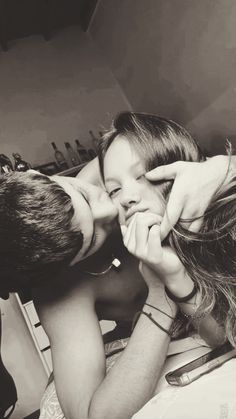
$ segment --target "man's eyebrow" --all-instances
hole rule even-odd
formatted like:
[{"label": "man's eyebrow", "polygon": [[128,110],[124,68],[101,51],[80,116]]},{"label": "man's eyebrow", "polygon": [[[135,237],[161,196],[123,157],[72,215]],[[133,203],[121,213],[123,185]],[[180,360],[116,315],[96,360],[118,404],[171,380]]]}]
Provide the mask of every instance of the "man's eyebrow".
[{"label": "man's eyebrow", "polygon": [[[90,243],[87,249],[84,253],[83,256],[86,256],[92,248],[94,243],[95,237],[95,233],[94,222],[93,224],[93,232]],[[80,190],[81,195],[82,195],[89,207],[90,209],[90,205],[89,202],[84,193]]]},{"label": "man's eyebrow", "polygon": [[95,229],[93,224],[93,232],[90,243],[87,249],[84,253],[83,256],[86,256],[92,248],[94,243],[95,237]]}]

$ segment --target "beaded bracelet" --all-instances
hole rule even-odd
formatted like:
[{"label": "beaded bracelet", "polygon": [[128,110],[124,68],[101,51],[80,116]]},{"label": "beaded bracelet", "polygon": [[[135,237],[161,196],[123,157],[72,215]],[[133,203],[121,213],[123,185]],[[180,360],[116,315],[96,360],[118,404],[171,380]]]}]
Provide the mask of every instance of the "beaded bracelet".
[{"label": "beaded bracelet", "polygon": [[195,282],[192,290],[189,294],[184,297],[176,297],[166,286],[165,289],[166,295],[174,302],[179,303],[183,303],[187,302],[191,299],[197,294],[198,290],[197,284]]},{"label": "beaded bracelet", "polygon": [[171,331],[170,331],[166,329],[162,326],[155,320],[153,318],[151,313],[148,313],[144,311],[140,311],[136,313],[133,323],[132,327],[132,331],[134,329],[139,318],[141,314],[143,314],[150,319],[152,323],[156,325],[159,329],[166,333],[167,335],[171,337]]}]

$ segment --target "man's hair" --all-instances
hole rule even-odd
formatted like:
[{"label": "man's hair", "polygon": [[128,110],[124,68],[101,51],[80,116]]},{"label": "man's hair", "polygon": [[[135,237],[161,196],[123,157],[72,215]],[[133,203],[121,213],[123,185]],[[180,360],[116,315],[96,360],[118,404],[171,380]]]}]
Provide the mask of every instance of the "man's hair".
[{"label": "man's hair", "polygon": [[[228,176],[227,183],[223,181],[221,186],[212,199],[210,204],[202,219],[202,225],[199,233],[193,233],[184,228],[182,223],[178,222],[169,235],[166,241],[173,247],[193,281],[197,283],[202,296],[202,301],[196,315],[205,315],[213,310],[220,323],[224,326],[228,339],[236,347],[236,218],[236,178],[233,174]],[[153,115],[129,112],[124,112],[115,119],[111,128],[105,135],[99,151],[99,158],[101,173],[104,181],[104,158],[108,149],[116,137],[124,135],[143,159],[147,170],[150,170],[160,165],[169,164],[178,160],[187,161],[201,161],[206,160],[198,145],[184,128],[172,121]],[[161,182],[158,187],[167,201],[173,183],[167,182]]]},{"label": "man's hair", "polygon": [[83,243],[83,237],[81,231],[72,227],[72,218],[74,214],[74,210],[70,196],[55,182],[46,176],[34,172],[19,173],[15,172],[0,177],[0,291],[16,291],[25,286],[30,286],[40,282],[51,276],[69,264],[81,248]]}]

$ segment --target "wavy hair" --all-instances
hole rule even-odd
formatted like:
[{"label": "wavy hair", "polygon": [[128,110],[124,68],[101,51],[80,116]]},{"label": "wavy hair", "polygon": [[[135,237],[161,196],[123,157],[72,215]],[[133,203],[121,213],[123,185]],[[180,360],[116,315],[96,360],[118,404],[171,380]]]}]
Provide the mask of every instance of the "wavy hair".
[{"label": "wavy hair", "polygon": [[[236,178],[231,175],[222,185],[211,200],[210,204],[202,218],[202,225],[199,233],[193,233],[184,228],[180,221],[171,231],[165,242],[172,246],[192,279],[198,286],[202,296],[202,300],[196,315],[203,315],[212,312],[220,324],[224,326],[226,336],[232,344],[236,347]],[[180,160],[197,162],[204,161],[205,157],[198,144],[184,128],[172,121],[155,115],[141,113],[125,112],[117,116],[112,125],[111,129],[105,134],[99,150],[99,160],[102,177],[104,181],[104,167],[103,163],[106,152],[115,138],[120,135],[124,135],[130,142],[145,163],[146,170],[150,170],[158,166],[172,163]],[[159,182],[158,186],[167,202],[172,182]]]}]

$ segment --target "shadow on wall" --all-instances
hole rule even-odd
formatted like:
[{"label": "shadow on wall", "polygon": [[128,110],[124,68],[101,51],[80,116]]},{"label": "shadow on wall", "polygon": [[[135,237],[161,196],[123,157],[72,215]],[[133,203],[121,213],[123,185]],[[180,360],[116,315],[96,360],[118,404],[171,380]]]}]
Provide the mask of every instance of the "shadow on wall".
[{"label": "shadow on wall", "polygon": [[134,110],[152,112],[171,118],[191,129],[202,145],[213,148],[215,153],[224,149],[224,138],[230,135],[234,142],[236,130],[235,126],[236,114],[235,99],[236,75],[235,71],[236,59],[236,4],[234,0],[190,0],[167,1],[163,0],[132,0],[128,1],[124,0],[103,0],[99,5],[90,30],[92,36],[106,56],[109,64],[115,76],[121,85]]},{"label": "shadow on wall", "polygon": [[[213,151],[213,154],[218,154],[225,153],[225,145],[227,138],[231,143],[233,148],[233,152],[236,153],[236,125],[232,122],[236,120],[236,88],[229,88],[213,103],[212,103],[187,125],[187,127],[191,132],[199,141],[200,144],[204,144],[205,148]],[[216,117],[218,117],[217,123],[216,121]]]}]

